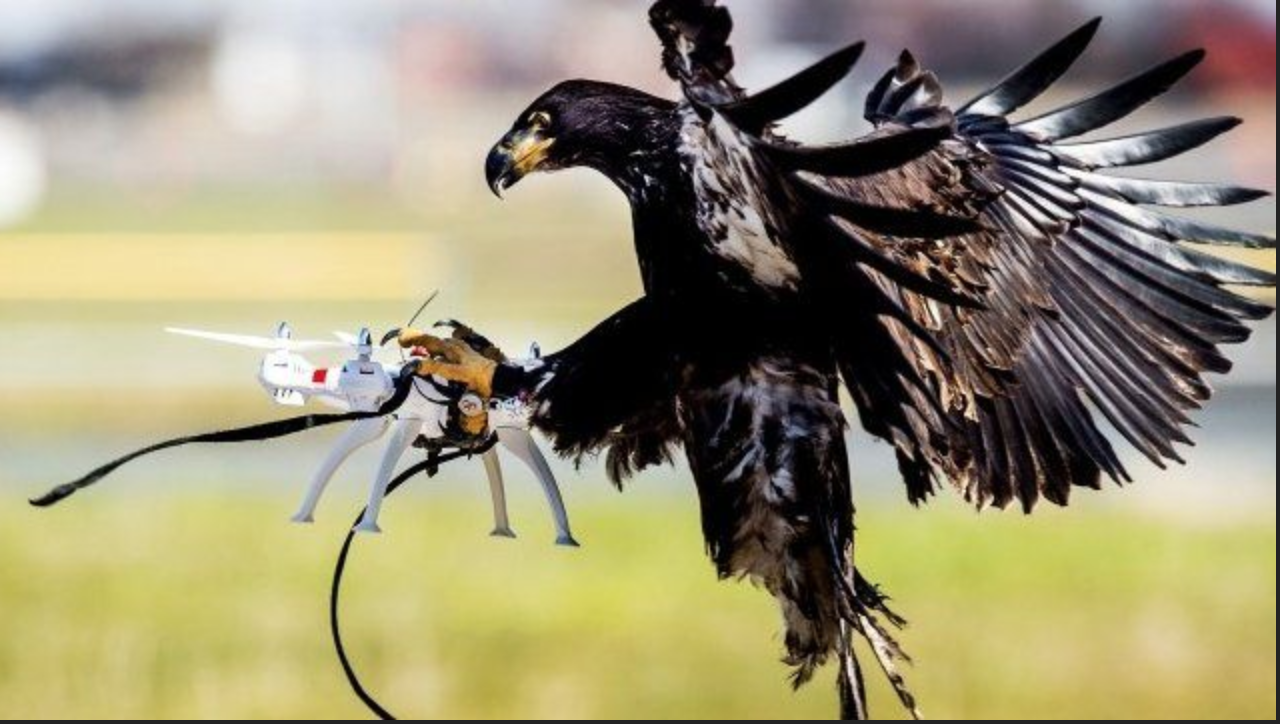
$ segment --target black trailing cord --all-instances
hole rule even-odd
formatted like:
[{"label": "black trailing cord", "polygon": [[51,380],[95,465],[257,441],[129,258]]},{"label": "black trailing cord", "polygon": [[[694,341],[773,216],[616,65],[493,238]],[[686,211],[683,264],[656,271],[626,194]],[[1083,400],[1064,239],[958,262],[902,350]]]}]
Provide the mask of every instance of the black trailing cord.
[{"label": "black trailing cord", "polygon": [[[384,721],[396,720],[395,716],[382,706],[364,687],[348,657],[341,634],[339,620],[339,606],[341,583],[350,551],[357,534],[354,528],[364,517],[363,509],[345,538],[335,564],[330,591],[329,611],[330,629],[336,652],[347,680],[355,694],[375,716]],[[389,496],[414,477],[424,473],[430,478],[438,473],[440,466],[452,461],[486,453],[499,442],[495,434],[480,447],[457,450],[442,454],[434,451],[428,454],[427,459],[408,468],[395,477],[388,485],[385,496]]]},{"label": "black trailing cord", "polygon": [[413,389],[416,376],[407,364],[396,381],[396,392],[376,411],[339,414],[311,414],[238,428],[175,438],[140,449],[105,464],[76,480],[58,486],[42,496],[29,500],[32,505],[38,507],[49,507],[98,482],[129,462],[157,452],[191,444],[220,444],[265,441],[289,436],[321,427],[337,424],[384,417],[397,411],[404,403]]}]

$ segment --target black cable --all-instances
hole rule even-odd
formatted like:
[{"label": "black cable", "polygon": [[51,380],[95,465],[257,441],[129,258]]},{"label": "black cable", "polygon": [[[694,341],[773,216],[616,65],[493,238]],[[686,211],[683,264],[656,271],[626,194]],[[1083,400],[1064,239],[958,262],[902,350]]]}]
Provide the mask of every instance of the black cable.
[{"label": "black cable", "polygon": [[[55,487],[43,496],[30,500],[32,506],[49,507],[100,481],[128,463],[150,454],[190,444],[222,444],[271,440],[334,424],[384,417],[397,411],[416,389],[417,375],[406,366],[397,380],[395,394],[376,411],[339,414],[312,414],[233,429],[175,438],[137,450],[99,467],[77,480]],[[330,629],[339,660],[350,686],[363,703],[381,720],[395,720],[394,716],[378,703],[364,687],[349,660],[341,637],[338,614],[341,582],[355,534],[354,526],[363,518],[366,508],[356,520],[344,541],[335,565],[330,594]],[[384,495],[389,496],[415,476],[422,473],[434,478],[442,464],[490,451],[498,443],[497,436],[493,435],[479,446],[454,450],[448,453],[430,452],[427,459],[406,469],[390,482]],[[441,386],[428,379],[438,391]]]},{"label": "black cable", "polygon": [[116,459],[71,482],[58,486],[42,496],[30,500],[31,505],[38,507],[49,507],[98,482],[129,462],[153,453],[190,444],[214,444],[239,443],[271,440],[334,424],[383,417],[393,413],[403,405],[414,386],[415,375],[406,367],[397,380],[395,394],[376,411],[339,414],[312,414],[233,429],[176,438],[146,447]]},{"label": "black cable", "polygon": [[[339,604],[341,584],[349,553],[357,533],[354,527],[363,519],[367,507],[355,520],[342,545],[335,565],[330,592],[329,612],[331,636],[342,668],[350,686],[362,703],[382,721],[396,720],[395,716],[385,709],[363,686],[347,655],[341,634],[339,622]],[[402,472],[388,484],[384,499],[418,474],[425,473],[430,477],[435,477],[441,465],[452,461],[487,452],[497,444],[496,434],[478,448],[458,450],[445,454],[431,453],[425,461],[416,464]]]}]

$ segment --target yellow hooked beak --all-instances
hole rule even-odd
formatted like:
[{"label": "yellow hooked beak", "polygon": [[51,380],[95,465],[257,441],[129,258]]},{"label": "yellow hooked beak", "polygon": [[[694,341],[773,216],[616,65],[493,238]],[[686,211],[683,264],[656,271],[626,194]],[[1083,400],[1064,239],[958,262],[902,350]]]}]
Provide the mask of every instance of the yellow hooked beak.
[{"label": "yellow hooked beak", "polygon": [[508,134],[492,149],[486,161],[486,177],[489,185],[494,194],[501,198],[503,190],[515,185],[520,179],[538,169],[547,159],[551,148],[555,144],[555,139],[544,135],[540,129],[518,129]]}]

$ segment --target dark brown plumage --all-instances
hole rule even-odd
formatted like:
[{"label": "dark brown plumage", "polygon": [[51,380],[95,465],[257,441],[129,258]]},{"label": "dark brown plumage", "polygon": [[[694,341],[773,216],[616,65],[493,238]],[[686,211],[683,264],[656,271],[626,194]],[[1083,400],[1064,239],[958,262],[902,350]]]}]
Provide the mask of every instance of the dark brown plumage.
[{"label": "dark brown plumage", "polygon": [[957,111],[945,105],[940,81],[906,53],[870,92],[865,111],[876,131],[848,143],[813,148],[783,138],[775,124],[808,105],[846,75],[862,51],[857,43],[753,97],[733,83],[732,19],[714,0],[658,0],[649,17],[663,45],[663,66],[683,91],[679,104],[591,80],[562,83],[529,106],[487,161],[490,184],[499,192],[534,171],[587,165],[612,180],[630,200],[645,295],[572,347],[533,364],[500,367],[494,389],[533,401],[535,421],[566,455],[605,451],[615,480],[669,458],[682,445],[697,483],[708,550],[722,577],[751,577],[778,598],[786,623],[787,658],[801,684],[830,658],[839,661],[842,715],[867,716],[852,637],[863,637],[909,710],[916,707],[894,665],[903,658],[887,627],[902,623],[853,565],[853,505],[837,389],[844,382],[866,430],[894,445],[910,499],[919,503],[949,482],[977,505],[1034,507],[1041,499],[1065,506],[1072,489],[1130,478],[1094,415],[1102,415],[1126,441],[1159,465],[1176,460],[1190,417],[1211,395],[1202,375],[1230,368],[1218,347],[1248,338],[1248,325],[1273,311],[1232,291],[1235,285],[1274,286],[1274,275],[1205,254],[1187,244],[1274,247],[1273,238],[1218,228],[1148,208],[1231,204],[1255,199],[1263,193],[1224,185],[1145,181],[1105,172],[1189,151],[1235,125],[1234,119],[1216,119],[1117,139],[1067,142],[1123,118],[1166,91],[1200,61],[1202,52],[1188,53],[1083,101],[1022,122],[1010,117],[1064,75],[1099,27],[1092,21]]}]

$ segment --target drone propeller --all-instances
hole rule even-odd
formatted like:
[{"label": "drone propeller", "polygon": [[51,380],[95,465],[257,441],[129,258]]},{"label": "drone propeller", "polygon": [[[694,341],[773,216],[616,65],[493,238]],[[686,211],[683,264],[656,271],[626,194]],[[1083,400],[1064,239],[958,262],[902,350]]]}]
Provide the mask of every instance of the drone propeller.
[{"label": "drone propeller", "polygon": [[167,328],[166,331],[173,334],[265,351],[284,351],[298,353],[330,349],[348,349],[351,345],[345,342],[333,341],[317,341],[295,340],[285,336],[273,338],[248,335],[231,334],[176,328]]},{"label": "drone propeller", "polygon": [[360,341],[358,336],[347,332],[336,331],[332,334],[343,344],[347,346],[354,347],[360,345]]}]

